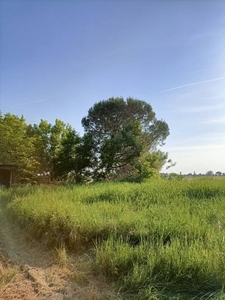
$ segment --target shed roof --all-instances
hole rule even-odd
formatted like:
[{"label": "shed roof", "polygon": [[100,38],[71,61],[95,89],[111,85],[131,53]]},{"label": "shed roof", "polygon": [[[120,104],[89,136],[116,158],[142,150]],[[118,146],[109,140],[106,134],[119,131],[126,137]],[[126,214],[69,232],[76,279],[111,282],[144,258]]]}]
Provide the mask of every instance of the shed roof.
[{"label": "shed roof", "polygon": [[19,167],[17,165],[9,164],[0,164],[0,170],[9,170],[16,169]]}]

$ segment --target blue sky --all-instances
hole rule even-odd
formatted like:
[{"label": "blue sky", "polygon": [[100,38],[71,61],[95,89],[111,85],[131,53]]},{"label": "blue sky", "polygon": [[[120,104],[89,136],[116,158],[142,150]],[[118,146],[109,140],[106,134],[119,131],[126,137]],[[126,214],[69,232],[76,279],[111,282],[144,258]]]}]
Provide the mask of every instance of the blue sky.
[{"label": "blue sky", "polygon": [[184,1],[116,0],[67,0],[11,1],[0,0],[0,109],[4,115],[8,112],[25,116],[27,123],[39,123],[40,119],[44,119],[51,123],[57,118],[71,124],[78,132],[83,133],[81,122],[82,117],[86,116],[89,108],[98,101],[119,96],[126,98],[130,96],[150,103],[158,118],[166,121],[170,128],[170,135],[162,150],[168,152],[171,159],[178,164],[170,171],[186,173],[193,172],[204,173],[209,170],[225,172],[225,16],[225,1],[189,0]]}]

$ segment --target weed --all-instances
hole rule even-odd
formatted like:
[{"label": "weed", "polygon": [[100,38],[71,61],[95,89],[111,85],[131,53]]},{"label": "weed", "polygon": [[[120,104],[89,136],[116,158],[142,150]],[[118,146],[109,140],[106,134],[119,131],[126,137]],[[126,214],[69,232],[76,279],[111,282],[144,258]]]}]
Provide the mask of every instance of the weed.
[{"label": "weed", "polygon": [[61,267],[66,267],[68,263],[68,257],[66,249],[64,245],[62,245],[57,248],[56,249],[56,260],[57,264]]}]

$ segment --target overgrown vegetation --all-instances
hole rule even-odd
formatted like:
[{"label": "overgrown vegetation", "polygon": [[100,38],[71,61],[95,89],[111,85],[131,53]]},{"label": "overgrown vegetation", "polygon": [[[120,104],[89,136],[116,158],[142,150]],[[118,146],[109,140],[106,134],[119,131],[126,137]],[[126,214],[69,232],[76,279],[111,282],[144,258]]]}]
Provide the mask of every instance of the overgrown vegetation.
[{"label": "overgrown vegetation", "polygon": [[[19,271],[19,267],[16,265],[10,264],[5,257],[4,258],[0,252],[0,289],[2,288],[10,282],[12,281],[15,276]],[[2,226],[2,222],[1,221],[3,217],[3,214],[2,207],[6,205],[7,202],[4,202],[3,198],[4,199],[6,200],[8,195],[6,189],[0,189],[0,227]],[[1,248],[1,243],[0,245],[0,250]]]},{"label": "overgrown vegetation", "polygon": [[[157,179],[140,183],[99,183],[87,185],[47,186],[28,186],[9,189],[0,198],[6,203],[8,213],[25,229],[38,238],[43,238],[55,247],[66,246],[67,250],[76,251],[92,249],[94,258],[93,265],[95,272],[100,272],[117,282],[120,291],[125,299],[225,299],[223,289],[225,278],[225,179],[204,178],[195,180],[165,179]],[[60,253],[64,262],[66,250],[62,248]]]},{"label": "overgrown vegetation", "polygon": [[[8,113],[4,115],[0,114],[0,134],[1,138],[0,149],[0,164],[13,164],[18,166],[17,173],[17,179],[19,183],[27,183],[64,181],[76,183],[91,181],[110,180],[121,178],[129,178],[141,180],[155,175],[166,163],[168,167],[173,165],[172,161],[168,159],[168,154],[156,148],[162,146],[169,133],[169,128],[166,122],[157,119],[151,105],[144,101],[136,99],[111,98],[105,101],[101,101],[89,109],[87,117],[82,119],[82,123],[85,133],[81,136],[69,125],[56,118],[53,125],[42,119],[39,124],[26,124],[25,118]],[[0,172],[0,185],[4,182],[5,174]]]}]

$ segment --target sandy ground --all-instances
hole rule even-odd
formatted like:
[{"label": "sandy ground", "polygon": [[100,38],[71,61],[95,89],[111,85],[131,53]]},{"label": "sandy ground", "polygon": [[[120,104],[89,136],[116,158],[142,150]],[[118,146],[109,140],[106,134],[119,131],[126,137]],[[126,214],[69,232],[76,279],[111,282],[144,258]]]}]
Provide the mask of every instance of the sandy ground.
[{"label": "sandy ground", "polygon": [[29,235],[20,229],[5,217],[2,211],[0,213],[0,261],[1,265],[6,267],[11,265],[15,265],[19,266],[19,270],[17,274],[10,283],[0,289],[0,300],[78,300],[119,300],[121,298],[103,276],[95,276],[91,270],[90,265],[90,259],[86,256],[79,256],[69,257],[68,266],[60,267],[56,260],[56,251],[48,249],[45,245],[32,239]]}]

